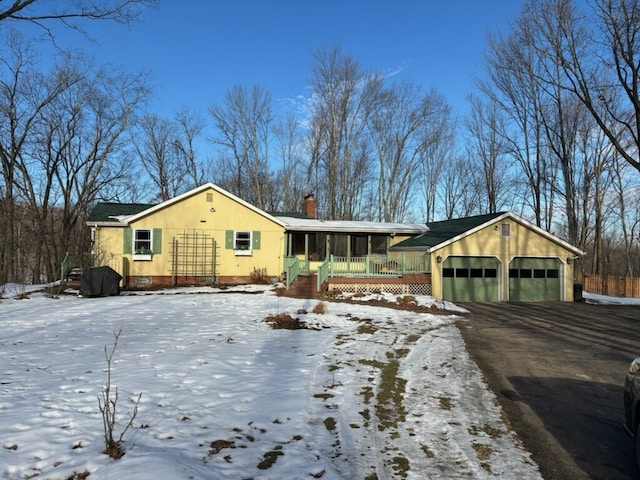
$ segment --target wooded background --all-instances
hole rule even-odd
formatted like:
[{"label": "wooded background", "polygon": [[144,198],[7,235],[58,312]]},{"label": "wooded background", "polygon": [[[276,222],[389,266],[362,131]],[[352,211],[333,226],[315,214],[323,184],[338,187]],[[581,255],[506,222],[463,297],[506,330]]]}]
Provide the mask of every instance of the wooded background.
[{"label": "wooded background", "polygon": [[298,211],[304,194],[313,191],[318,201],[318,216],[325,219],[422,222],[510,210],[587,252],[577,264],[578,273],[605,275],[640,276],[638,181],[640,177],[640,8],[636,0],[595,0],[587,4],[570,0],[530,0],[523,2],[520,16],[501,33],[490,34],[485,63],[486,75],[477,81],[467,118],[454,118],[448,100],[433,89],[363,69],[358,60],[338,46],[322,47],[311,53],[310,91],[306,110],[295,117],[276,114],[270,92],[257,85],[234,85],[219,104],[187,106],[168,119],[146,109],[152,90],[146,74],[97,65],[83,52],[59,52],[53,66],[42,61],[37,42],[20,34],[20,22],[36,22],[48,35],[51,22],[63,22],[71,28],[91,30],[91,20],[101,17],[130,24],[158,3],[151,0],[87,1],[83,10],[75,11],[71,1],[68,8],[54,11],[51,2],[22,0],[0,8],[1,39],[0,88],[0,282],[47,282],[60,277],[60,263],[67,253],[83,268],[91,264],[89,231],[83,223],[96,201],[160,202],[209,180],[266,211]]}]

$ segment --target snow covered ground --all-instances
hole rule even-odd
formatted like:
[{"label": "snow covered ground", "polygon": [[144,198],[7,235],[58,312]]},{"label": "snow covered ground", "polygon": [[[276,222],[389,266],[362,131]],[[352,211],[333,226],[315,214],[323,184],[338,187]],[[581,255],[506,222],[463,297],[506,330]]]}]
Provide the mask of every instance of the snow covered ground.
[{"label": "snow covered ground", "polygon": [[[537,466],[503,422],[495,397],[483,383],[481,373],[467,354],[453,314],[418,313],[370,305],[326,302],[326,313],[312,313],[318,301],[277,297],[270,289],[259,287],[236,290],[180,289],[150,294],[91,299],[65,295],[56,300],[32,291],[28,299],[14,300],[10,286],[0,302],[0,478],[5,479],[117,479],[365,479],[482,479],[495,478],[542,479]],[[97,400],[106,382],[105,348],[113,348],[114,332],[122,329],[112,362],[112,386],[118,388],[116,436],[126,424],[138,394],[142,394],[134,424],[124,435],[126,455],[117,461],[103,454],[103,426]],[[313,327],[299,330],[275,330],[263,320],[268,316],[287,313]],[[430,297],[418,297],[422,304],[435,303]]]},{"label": "snow covered ground", "polygon": [[640,298],[611,297],[609,296],[594,294],[588,292],[584,292],[583,297],[587,303],[599,304],[622,305],[640,305]]}]

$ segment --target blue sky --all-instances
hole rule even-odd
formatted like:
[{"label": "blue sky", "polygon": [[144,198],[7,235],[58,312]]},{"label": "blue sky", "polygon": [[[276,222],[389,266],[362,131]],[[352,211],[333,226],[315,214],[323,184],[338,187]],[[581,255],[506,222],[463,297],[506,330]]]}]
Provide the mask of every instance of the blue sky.
[{"label": "blue sky", "polygon": [[522,2],[514,0],[297,0],[192,0],[188,1],[162,0],[158,10],[145,10],[141,22],[128,27],[110,23],[92,23],[86,26],[97,43],[91,43],[77,34],[63,33],[58,40],[88,50],[100,62],[123,64],[131,68],[152,72],[156,97],[150,109],[161,115],[170,116],[184,104],[206,112],[208,106],[222,101],[225,93],[234,85],[258,85],[271,92],[277,109],[294,99],[309,95],[308,82],[314,49],[337,45],[360,61],[364,69],[397,73],[397,79],[412,79],[427,89],[433,87],[447,98],[458,114],[466,111],[465,97],[473,87],[472,78],[482,74],[482,60],[487,30],[504,29],[518,14]]}]

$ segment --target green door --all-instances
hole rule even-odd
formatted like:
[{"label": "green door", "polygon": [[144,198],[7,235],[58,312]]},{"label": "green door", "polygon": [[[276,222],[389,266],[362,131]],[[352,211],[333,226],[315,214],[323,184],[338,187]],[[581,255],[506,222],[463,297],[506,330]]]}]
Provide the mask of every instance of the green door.
[{"label": "green door", "polygon": [[449,257],[443,262],[442,275],[442,287],[444,299],[455,302],[499,302],[499,261],[494,257]]},{"label": "green door", "polygon": [[561,265],[560,261],[555,258],[538,258],[516,257],[511,262],[509,268],[509,300],[515,302],[538,301],[556,301],[561,300],[561,283],[560,279]]}]

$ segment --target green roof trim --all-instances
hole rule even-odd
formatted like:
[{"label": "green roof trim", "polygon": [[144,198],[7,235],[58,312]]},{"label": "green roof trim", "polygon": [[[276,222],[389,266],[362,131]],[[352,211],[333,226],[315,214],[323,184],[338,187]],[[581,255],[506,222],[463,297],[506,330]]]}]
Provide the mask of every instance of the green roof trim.
[{"label": "green roof trim", "polygon": [[117,217],[124,216],[134,215],[154,206],[154,204],[126,203],[98,203],[92,210],[89,215],[88,222],[118,222]]},{"label": "green roof trim", "polygon": [[468,231],[480,226],[505,214],[505,212],[497,212],[499,213],[488,214],[449,220],[427,223],[429,231],[423,234],[410,238],[391,247],[392,250],[397,249],[430,248],[450,240]]}]

